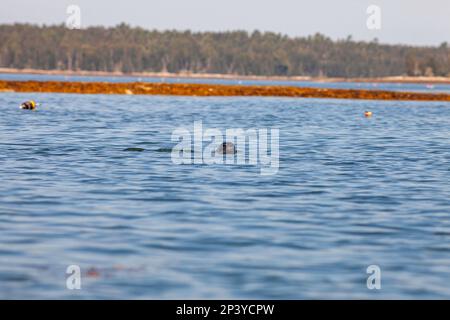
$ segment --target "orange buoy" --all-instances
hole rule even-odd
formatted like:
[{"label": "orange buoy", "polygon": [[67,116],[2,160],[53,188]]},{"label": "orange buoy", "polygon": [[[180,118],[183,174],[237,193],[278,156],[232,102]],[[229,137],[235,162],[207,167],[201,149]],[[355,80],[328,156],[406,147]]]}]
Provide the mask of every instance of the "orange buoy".
[{"label": "orange buoy", "polygon": [[374,114],[370,111],[366,111],[364,114],[365,117],[370,117]]}]

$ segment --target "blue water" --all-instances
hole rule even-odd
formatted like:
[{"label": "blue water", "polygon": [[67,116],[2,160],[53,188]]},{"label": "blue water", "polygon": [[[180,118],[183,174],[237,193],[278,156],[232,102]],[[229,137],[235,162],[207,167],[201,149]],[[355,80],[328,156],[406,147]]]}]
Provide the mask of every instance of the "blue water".
[{"label": "blue water", "polygon": [[200,83],[230,85],[267,85],[290,86],[320,88],[349,89],[380,90],[418,92],[427,93],[450,93],[450,84],[434,84],[412,83],[389,83],[355,82],[329,82],[307,81],[268,80],[252,80],[230,79],[192,78],[169,77],[165,78],[157,77],[145,77],[123,76],[112,77],[110,76],[76,76],[54,75],[26,74],[4,74],[0,73],[0,80],[6,80],[25,81],[29,80],[42,81],[58,81],[119,82],[139,82],[162,83]]},{"label": "blue water", "polygon": [[[297,99],[283,98],[193,98],[183,97],[0,93],[0,298],[114,298],[293,298],[450,298],[450,103]],[[207,128],[280,128],[280,168],[276,175],[262,176],[258,166],[230,165],[174,165],[168,147],[173,129],[182,126],[190,128],[197,119]],[[67,290],[66,285],[66,267],[73,264],[81,266],[82,290]],[[381,268],[381,290],[368,290],[366,268],[374,264]],[[18,103],[33,97],[42,104],[36,112],[18,109]],[[373,110],[373,118],[363,118],[364,110]],[[142,152],[123,151],[135,147],[143,148]]]}]

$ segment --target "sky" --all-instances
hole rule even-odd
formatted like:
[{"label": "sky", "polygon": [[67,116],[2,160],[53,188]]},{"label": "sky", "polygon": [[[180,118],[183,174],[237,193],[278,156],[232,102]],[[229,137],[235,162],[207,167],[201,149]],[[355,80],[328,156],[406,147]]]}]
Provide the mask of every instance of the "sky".
[{"label": "sky", "polygon": [[[201,31],[252,30],[269,31],[295,36],[306,36],[319,32],[335,39],[342,39],[350,35],[357,40],[371,40],[375,38],[384,43],[397,43],[419,45],[438,45],[444,42],[450,42],[450,0],[270,0],[129,0],[123,1],[95,0],[0,0],[0,23],[23,22],[48,25],[64,23],[68,17],[66,10],[69,5],[74,4],[81,8],[81,27],[96,25],[113,26],[123,22],[148,29],[165,30],[169,29]],[[381,29],[368,29],[366,22],[370,15],[366,11],[370,5],[377,5],[381,10]]]}]

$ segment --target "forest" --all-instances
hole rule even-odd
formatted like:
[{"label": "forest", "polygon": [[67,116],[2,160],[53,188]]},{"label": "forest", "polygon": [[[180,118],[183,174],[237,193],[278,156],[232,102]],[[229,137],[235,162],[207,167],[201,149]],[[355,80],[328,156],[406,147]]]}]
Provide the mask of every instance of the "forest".
[{"label": "forest", "polygon": [[123,24],[112,27],[93,27],[77,30],[68,29],[64,25],[42,26],[27,24],[0,25],[0,67],[24,69],[103,71],[128,73],[137,72],[152,72],[193,73],[278,76],[348,77],[346,78],[362,77],[407,76],[450,76],[450,48],[446,42],[437,47],[423,47],[404,45],[390,45],[379,43],[378,39],[368,42],[356,41],[350,36],[344,39],[333,40],[321,33],[305,37],[289,37],[278,33],[253,31],[204,32],[147,30]]}]

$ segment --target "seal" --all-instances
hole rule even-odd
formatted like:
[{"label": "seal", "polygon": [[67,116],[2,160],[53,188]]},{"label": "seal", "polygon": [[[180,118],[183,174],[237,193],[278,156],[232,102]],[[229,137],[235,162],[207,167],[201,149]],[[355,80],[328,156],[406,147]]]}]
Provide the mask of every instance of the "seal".
[{"label": "seal", "polygon": [[224,142],[217,148],[216,152],[219,154],[236,154],[237,152],[236,147],[233,143],[229,142]]}]

